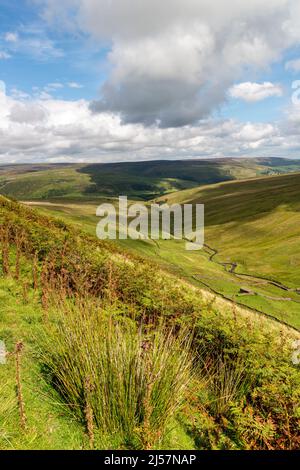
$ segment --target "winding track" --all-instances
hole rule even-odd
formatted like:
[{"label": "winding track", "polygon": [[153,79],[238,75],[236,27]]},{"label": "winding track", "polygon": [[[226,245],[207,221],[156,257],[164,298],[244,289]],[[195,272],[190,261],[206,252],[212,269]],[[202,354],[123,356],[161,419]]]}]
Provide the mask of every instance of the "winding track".
[{"label": "winding track", "polygon": [[[277,281],[260,276],[253,276],[249,274],[245,273],[235,273],[238,266],[237,262],[228,262],[226,263],[215,260],[215,258],[219,253],[218,249],[213,248],[207,244],[204,244],[204,247],[212,253],[209,253],[209,260],[212,262],[222,266],[227,270],[227,266],[229,266],[228,272],[235,275],[236,277],[240,279],[244,277],[251,279],[258,284],[267,284],[272,285],[287,292],[292,292],[300,295],[300,289],[298,288],[294,289],[287,286]],[[275,297],[260,293],[261,296],[267,299],[272,300],[286,301],[300,303],[300,300],[296,300],[291,298],[283,297]]]}]

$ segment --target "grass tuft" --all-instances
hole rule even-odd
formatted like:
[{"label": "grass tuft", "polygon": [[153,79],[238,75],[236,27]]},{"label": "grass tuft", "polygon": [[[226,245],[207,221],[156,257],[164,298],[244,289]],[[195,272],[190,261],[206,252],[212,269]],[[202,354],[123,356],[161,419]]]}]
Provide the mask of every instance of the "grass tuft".
[{"label": "grass tuft", "polygon": [[57,316],[55,322],[46,331],[41,350],[41,359],[52,383],[80,419],[87,424],[87,429],[91,441],[92,418],[98,431],[102,447],[104,441],[110,446],[118,445],[122,447],[150,449],[160,444],[165,437],[170,420],[176,415],[184,399],[191,376],[192,366],[190,351],[190,337],[185,331],[177,334],[162,323],[155,329],[136,325],[134,322],[117,319],[111,314],[111,306],[102,309],[87,305],[83,306],[69,304],[65,311]]}]

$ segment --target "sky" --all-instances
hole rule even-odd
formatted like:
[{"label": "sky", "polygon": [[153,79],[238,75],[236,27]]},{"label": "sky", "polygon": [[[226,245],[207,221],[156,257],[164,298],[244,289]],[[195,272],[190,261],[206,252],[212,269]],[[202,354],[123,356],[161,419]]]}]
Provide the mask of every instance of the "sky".
[{"label": "sky", "polygon": [[300,157],[300,1],[294,0],[173,0],[0,0],[0,164],[39,162],[102,162],[168,159],[230,157]]}]

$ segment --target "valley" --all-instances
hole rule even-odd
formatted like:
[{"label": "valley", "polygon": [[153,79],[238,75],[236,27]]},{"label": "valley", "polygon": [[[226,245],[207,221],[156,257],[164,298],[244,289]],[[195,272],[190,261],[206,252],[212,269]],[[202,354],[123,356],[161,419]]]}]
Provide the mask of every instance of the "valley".
[{"label": "valley", "polygon": [[[156,202],[179,203],[205,203],[205,238],[206,246],[199,252],[190,253],[185,250],[184,242],[179,240],[160,240],[156,242],[149,240],[118,240],[122,247],[138,252],[155,260],[181,277],[212,292],[236,303],[273,317],[296,328],[300,328],[300,248],[300,174],[295,173],[286,175],[272,176],[214,184],[167,194],[155,199]],[[44,213],[48,213],[73,223],[94,236],[98,219],[95,215],[97,204],[106,201],[114,202],[113,198],[101,199],[87,201],[77,200],[34,201],[29,202]]]},{"label": "valley", "polygon": [[[136,187],[129,198],[130,202],[181,204],[200,203],[205,204],[205,245],[201,251],[185,251],[185,240],[125,240],[101,241],[96,238],[96,209],[100,203],[108,202],[118,206],[118,187],[109,195],[105,191],[87,195],[85,191],[89,180],[74,168],[38,166],[34,169],[15,168],[6,175],[2,167],[2,181],[12,179],[5,187],[20,198],[19,202],[0,195],[1,245],[0,310],[0,338],[7,351],[5,364],[0,366],[0,449],[188,449],[192,450],[233,449],[293,449],[298,447],[299,411],[295,404],[299,402],[299,369],[292,361],[294,346],[300,335],[300,173],[292,172],[276,175],[262,175],[192,186],[184,183],[184,189],[156,187],[154,199]],[[66,193],[47,198],[50,189],[55,183],[64,185]],[[182,169],[181,182],[189,181]]]},{"label": "valley", "polygon": [[[299,375],[297,367],[291,360],[295,341],[300,333],[266,315],[239,306],[183,278],[182,271],[191,269],[191,262],[182,246],[176,252],[173,239],[165,242],[155,262],[150,258],[148,242],[142,257],[135,248],[108,241],[98,241],[93,234],[93,221],[88,208],[79,203],[77,214],[85,209],[90,226],[83,231],[82,217],[77,215],[71,224],[61,217],[62,211],[74,214],[74,207],[58,206],[59,218],[46,216],[46,209],[30,208],[0,196],[1,245],[2,249],[0,287],[0,337],[7,351],[6,362],[0,366],[0,449],[188,449],[193,450],[297,448],[299,416],[296,404],[299,398]],[[209,259],[214,253],[198,253],[197,258],[216,279],[216,265],[221,271],[222,266]],[[169,264],[172,254],[177,261],[172,274]]]}]

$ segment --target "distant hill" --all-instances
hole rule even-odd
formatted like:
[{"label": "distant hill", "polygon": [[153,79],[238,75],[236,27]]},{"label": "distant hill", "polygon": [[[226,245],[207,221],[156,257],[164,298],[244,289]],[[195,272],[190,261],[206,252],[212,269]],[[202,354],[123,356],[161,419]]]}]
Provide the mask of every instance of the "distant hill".
[{"label": "distant hill", "polygon": [[25,200],[37,200],[80,199],[91,200],[103,197],[112,197],[124,194],[131,198],[142,199],[146,200],[176,191],[226,181],[257,177],[263,175],[274,175],[300,171],[300,161],[276,158],[258,159],[224,159],[167,161],[131,162],[104,164],[41,164],[0,166],[0,193],[13,198]]}]

